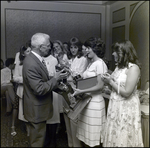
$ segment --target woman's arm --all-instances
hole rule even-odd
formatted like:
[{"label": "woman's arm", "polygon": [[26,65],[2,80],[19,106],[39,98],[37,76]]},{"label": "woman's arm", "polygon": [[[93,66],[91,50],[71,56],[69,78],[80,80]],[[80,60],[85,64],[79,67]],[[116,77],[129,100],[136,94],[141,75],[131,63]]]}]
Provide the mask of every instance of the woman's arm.
[{"label": "woman's arm", "polygon": [[81,76],[82,74],[86,69],[88,65],[88,62],[86,58],[85,57],[81,57],[80,63],[81,63],[78,68],[78,71],[77,71]]},{"label": "woman's arm", "polygon": [[[137,65],[135,66],[130,67],[127,73],[127,77],[125,85],[125,87],[120,87],[119,90],[119,94],[124,97],[126,98],[130,96],[134,90],[137,85],[139,78],[140,74],[140,70],[138,66]],[[103,81],[110,84],[113,89],[117,92],[118,92],[118,84],[115,83],[113,79],[112,79],[110,75],[103,75],[102,77]]]},{"label": "woman's arm", "polygon": [[17,83],[23,84],[22,70],[23,65],[20,65],[20,59],[19,58],[20,52],[17,52],[15,58],[15,63],[14,61],[15,65],[13,76],[13,81]]},{"label": "woman's arm", "polygon": [[20,66],[18,61],[15,66],[13,77],[14,82],[18,83],[23,84],[22,70],[22,66],[21,64]]}]

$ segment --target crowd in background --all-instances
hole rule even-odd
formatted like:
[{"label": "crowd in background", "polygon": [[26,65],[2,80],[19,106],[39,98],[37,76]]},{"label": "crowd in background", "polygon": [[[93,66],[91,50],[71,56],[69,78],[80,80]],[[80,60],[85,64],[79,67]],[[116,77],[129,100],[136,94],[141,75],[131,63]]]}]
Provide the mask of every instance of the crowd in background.
[{"label": "crowd in background", "polygon": [[[15,124],[16,119],[21,120],[24,124],[26,130],[30,140],[30,147],[56,147],[57,143],[56,134],[61,126],[61,118],[64,118],[69,147],[124,147],[143,147],[141,124],[140,99],[137,90],[138,83],[140,79],[141,73],[140,71],[141,67],[135,49],[131,42],[127,40],[115,42],[112,46],[112,53],[116,66],[115,70],[111,71],[105,56],[105,43],[101,38],[91,37],[87,39],[82,43],[79,38],[75,37],[70,38],[70,40],[62,43],[60,40],[56,40],[52,41],[49,35],[42,33],[37,33],[32,36],[30,40],[21,45],[19,50],[16,54],[15,58],[7,58],[5,64],[1,59],[1,97],[5,95],[7,101],[6,116],[12,115],[11,135],[15,137],[16,133]],[[55,90],[63,80],[66,80],[72,87],[74,91],[71,96],[74,97],[87,92],[92,98],[85,108],[81,111],[76,120],[70,119],[63,109],[68,109],[69,107],[63,96]],[[76,87],[75,78],[79,77],[85,79],[95,76],[97,77],[97,84],[93,87],[81,90]],[[109,104],[106,109],[105,100],[101,92],[105,93],[104,88],[110,90]]]}]

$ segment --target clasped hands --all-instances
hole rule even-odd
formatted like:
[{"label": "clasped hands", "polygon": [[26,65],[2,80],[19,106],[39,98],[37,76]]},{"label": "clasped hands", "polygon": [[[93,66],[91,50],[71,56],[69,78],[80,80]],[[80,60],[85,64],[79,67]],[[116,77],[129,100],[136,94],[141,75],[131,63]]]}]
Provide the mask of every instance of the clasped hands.
[{"label": "clasped hands", "polygon": [[113,80],[112,76],[108,73],[104,73],[106,74],[102,74],[101,77],[101,78],[105,83],[110,84],[110,81]]}]

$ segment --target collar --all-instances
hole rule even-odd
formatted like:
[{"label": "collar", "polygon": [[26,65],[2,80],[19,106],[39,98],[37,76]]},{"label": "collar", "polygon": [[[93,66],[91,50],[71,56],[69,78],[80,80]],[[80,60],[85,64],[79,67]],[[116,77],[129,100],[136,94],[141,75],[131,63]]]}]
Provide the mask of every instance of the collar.
[{"label": "collar", "polygon": [[31,51],[42,63],[43,58],[39,55],[33,51]]}]

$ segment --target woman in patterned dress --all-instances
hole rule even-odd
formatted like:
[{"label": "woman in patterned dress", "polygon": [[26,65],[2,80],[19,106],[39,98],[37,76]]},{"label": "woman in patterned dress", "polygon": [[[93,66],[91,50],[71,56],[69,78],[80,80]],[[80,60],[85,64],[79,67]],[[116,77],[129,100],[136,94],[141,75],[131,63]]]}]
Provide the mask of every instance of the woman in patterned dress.
[{"label": "woman in patterned dress", "polygon": [[107,114],[107,118],[104,135],[103,147],[143,147],[142,135],[141,124],[141,119],[140,102],[137,91],[137,85],[139,81],[140,75],[140,66],[136,52],[131,42],[127,40],[120,42],[116,42],[116,43],[112,45],[114,59],[116,63],[116,67],[114,71],[111,75],[107,74],[102,76],[103,81],[107,84],[108,84],[112,87],[112,91],[110,97],[108,109]]},{"label": "woman in patterned dress", "polygon": [[104,84],[101,80],[101,74],[105,74],[108,70],[107,66],[103,60],[102,60],[105,50],[105,46],[104,42],[100,39],[99,39],[92,37],[85,41],[84,46],[86,47],[87,57],[89,60],[89,64],[86,70],[83,74],[82,76],[84,79],[87,78],[97,76],[97,81],[98,81],[97,85],[87,89],[82,89],[82,90],[73,88],[75,91],[73,95],[77,95],[81,93],[90,93],[92,97],[91,101],[87,104],[87,105],[81,112],[79,116],[77,127],[77,131],[76,135],[79,140],[82,141],[83,145],[92,147],[99,146],[101,142],[102,129],[104,128],[105,118],[106,115],[105,110],[105,102],[100,89],[102,89]]}]

